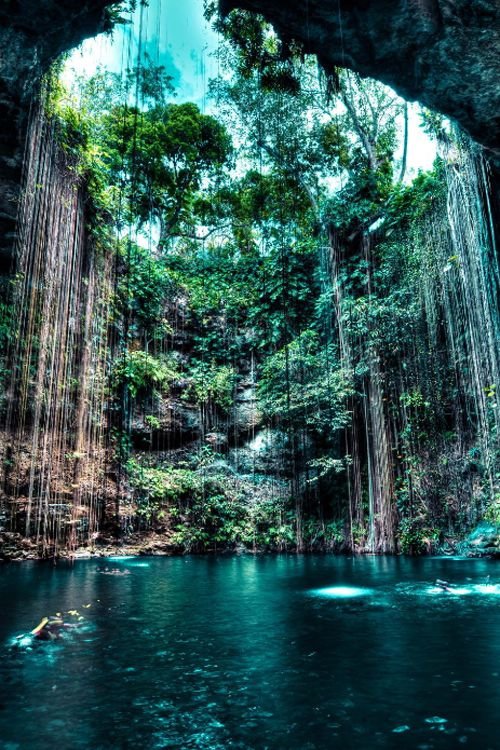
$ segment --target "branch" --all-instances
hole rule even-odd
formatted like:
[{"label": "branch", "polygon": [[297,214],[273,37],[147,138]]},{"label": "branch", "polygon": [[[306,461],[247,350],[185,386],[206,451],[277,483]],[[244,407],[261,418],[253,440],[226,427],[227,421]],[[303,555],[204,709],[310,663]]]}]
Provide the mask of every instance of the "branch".
[{"label": "branch", "polygon": [[234,221],[229,223],[221,226],[216,226],[209,230],[203,235],[199,235],[194,232],[176,232],[174,237],[178,237],[200,241],[204,241],[214,234],[222,232],[235,226]]},{"label": "branch", "polygon": [[344,88],[342,88],[341,93],[342,100],[353,123],[355,129],[362,143],[369,161],[371,169],[375,172],[378,167],[378,162],[371,143],[360,122],[355,108],[348,97]]},{"label": "branch", "polygon": [[405,102],[404,115],[404,133],[403,152],[401,169],[398,182],[402,183],[406,172],[407,164],[408,145],[409,125],[409,121],[408,104],[409,103]]}]

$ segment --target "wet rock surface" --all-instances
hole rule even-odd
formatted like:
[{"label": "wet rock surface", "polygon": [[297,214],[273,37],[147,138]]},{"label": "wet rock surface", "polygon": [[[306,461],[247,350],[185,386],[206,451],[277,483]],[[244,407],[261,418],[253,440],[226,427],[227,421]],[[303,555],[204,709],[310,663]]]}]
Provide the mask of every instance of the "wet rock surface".
[{"label": "wet rock surface", "polygon": [[461,546],[461,552],[471,557],[492,557],[496,559],[500,559],[500,526],[492,523],[484,522],[478,525],[467,537]]},{"label": "wet rock surface", "polygon": [[0,562],[48,559],[96,559],[120,555],[141,556],[170,555],[180,552],[172,543],[169,534],[152,531],[128,534],[119,539],[104,535],[92,546],[78,547],[72,550],[64,548],[42,550],[40,545],[18,533],[10,532],[0,532]]},{"label": "wet rock surface", "polygon": [[112,29],[112,16],[109,9],[113,3],[108,0],[85,0],[81,2],[74,0],[6,0],[0,7],[0,100],[17,100],[21,102],[28,101],[38,85],[41,76],[58,56],[76,46],[84,39]]},{"label": "wet rock surface", "polygon": [[31,540],[26,538],[19,533],[3,531],[0,531],[0,561],[9,560],[18,560],[37,559],[41,556],[38,546]]}]

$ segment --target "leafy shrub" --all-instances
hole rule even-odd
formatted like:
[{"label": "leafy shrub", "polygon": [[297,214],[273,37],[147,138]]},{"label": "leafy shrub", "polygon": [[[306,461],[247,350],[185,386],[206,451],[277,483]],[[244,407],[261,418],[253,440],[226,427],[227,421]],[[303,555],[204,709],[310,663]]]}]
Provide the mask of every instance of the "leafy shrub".
[{"label": "leafy shrub", "polygon": [[322,346],[318,335],[312,330],[306,330],[288,346],[267,358],[263,366],[258,391],[264,413],[269,417],[279,417],[299,426],[305,425],[317,433],[331,432],[342,427],[347,423],[346,400],[352,392],[349,373],[338,367],[332,345]]},{"label": "leafy shrub", "polygon": [[286,495],[270,497],[267,484],[256,486],[253,482],[222,474],[208,475],[202,470],[182,467],[157,468],[143,465],[136,459],[129,459],[127,466],[129,481],[137,507],[137,515],[149,524],[166,523],[172,532],[171,543],[185,552],[201,552],[217,548],[230,549],[241,546],[253,549],[266,549],[283,550],[292,548],[295,541],[295,521],[293,512],[286,510]]},{"label": "leafy shrub", "polygon": [[180,377],[175,363],[172,358],[164,357],[155,357],[147,352],[138,350],[128,352],[115,363],[113,378],[115,385],[124,384],[128,387],[131,396],[135,399],[140,391],[149,388],[164,389]]},{"label": "leafy shrub", "polygon": [[493,500],[488,507],[486,511],[484,516],[485,520],[497,525],[500,526],[500,493],[496,493]]},{"label": "leafy shrub", "polygon": [[402,519],[399,525],[399,538],[401,551],[405,554],[418,555],[431,551],[433,546],[439,540],[439,531],[428,524],[425,518],[419,517],[414,518],[406,518]]},{"label": "leafy shrub", "polygon": [[233,368],[225,365],[219,366],[214,363],[206,364],[199,362],[194,362],[189,369],[188,380],[188,386],[183,396],[185,400],[194,402],[199,405],[205,405],[212,404],[226,411],[233,405],[233,396],[236,374]]},{"label": "leafy shrub", "polygon": [[192,492],[195,488],[194,473],[189,470],[170,468],[165,470],[141,465],[136,459],[129,459],[126,466],[130,484],[134,492],[134,497],[138,505],[137,514],[150,522],[164,518],[166,514],[166,506],[178,503],[181,497]]}]

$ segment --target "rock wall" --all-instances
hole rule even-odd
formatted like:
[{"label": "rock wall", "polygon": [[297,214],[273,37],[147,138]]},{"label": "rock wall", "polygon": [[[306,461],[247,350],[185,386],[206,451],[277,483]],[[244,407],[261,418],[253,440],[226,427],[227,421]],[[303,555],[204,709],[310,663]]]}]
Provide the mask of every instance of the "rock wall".
[{"label": "rock wall", "polygon": [[22,165],[23,161],[25,135],[30,107],[39,90],[41,78],[52,62],[65,52],[78,45],[84,39],[112,28],[112,17],[109,12],[110,0],[89,0],[82,2],[75,0],[3,0],[0,6],[0,280],[8,275],[11,268]]},{"label": "rock wall", "polygon": [[35,539],[43,555],[58,542],[76,544],[78,535],[86,538],[97,524],[110,490],[104,490],[107,430],[107,378],[109,366],[109,313],[114,265],[114,255],[91,237],[86,228],[89,197],[84,183],[70,158],[60,146],[56,123],[45,115],[42,107],[35,108],[30,116],[20,202],[19,223],[15,245],[17,274],[12,284],[12,338],[6,357],[2,359],[3,375],[0,411],[0,532],[2,511],[6,511],[10,529]]}]

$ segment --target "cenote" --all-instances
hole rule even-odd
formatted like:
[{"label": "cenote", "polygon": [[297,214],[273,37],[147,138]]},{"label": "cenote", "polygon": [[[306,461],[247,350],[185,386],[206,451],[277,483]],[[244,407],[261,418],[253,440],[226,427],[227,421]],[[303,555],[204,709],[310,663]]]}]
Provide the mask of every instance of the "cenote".
[{"label": "cenote", "polygon": [[[196,557],[125,559],[109,563],[131,575],[102,575],[95,560],[54,567],[34,562],[2,567],[0,593],[4,606],[0,623],[1,673],[0,747],[4,750],[48,750],[55,747],[88,750],[187,748],[295,749],[356,748],[497,748],[500,693],[500,600],[484,592],[485,585],[494,591],[496,567],[485,560],[307,556]],[[16,636],[31,629],[44,614],[75,610],[82,615],[81,625],[52,643],[32,643],[32,648],[11,646]],[[436,577],[472,591],[462,597],[434,591]],[[343,586],[341,598],[322,596],[321,591]]]},{"label": "cenote", "polygon": [[378,748],[499,750],[500,640],[500,2],[496,0],[2,0],[0,18],[0,750],[373,750]]}]

